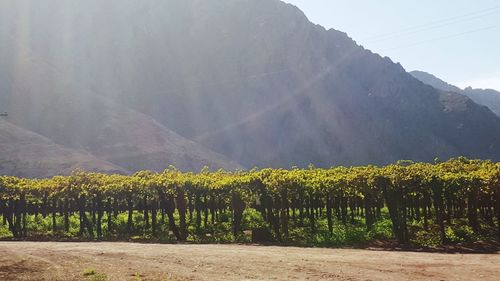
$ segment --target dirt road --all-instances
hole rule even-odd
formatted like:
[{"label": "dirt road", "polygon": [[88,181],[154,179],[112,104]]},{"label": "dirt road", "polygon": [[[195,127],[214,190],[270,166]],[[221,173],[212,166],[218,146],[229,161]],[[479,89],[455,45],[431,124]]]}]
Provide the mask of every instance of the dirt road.
[{"label": "dirt road", "polygon": [[97,272],[106,274],[108,280],[343,280],[500,280],[500,254],[449,254],[373,251],[369,250],[304,248],[264,246],[224,245],[176,245],[125,243],[106,243],[24,242],[0,242],[0,280],[88,280],[92,278],[83,275],[84,269],[93,269]]}]

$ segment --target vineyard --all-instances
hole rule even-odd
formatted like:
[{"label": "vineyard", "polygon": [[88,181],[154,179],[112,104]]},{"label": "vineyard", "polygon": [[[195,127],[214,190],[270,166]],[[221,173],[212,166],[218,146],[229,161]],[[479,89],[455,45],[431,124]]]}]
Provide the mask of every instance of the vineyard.
[{"label": "vineyard", "polygon": [[432,164],[403,161],[383,167],[372,166],[295,169],[268,169],[232,172],[203,170],[199,173],[185,173],[172,168],[160,173],[144,171],[131,175],[110,175],[75,171],[71,176],[58,176],[48,179],[28,179],[5,176],[0,179],[0,231],[5,237],[22,238],[43,235],[58,235],[89,239],[108,240],[139,236],[146,239],[164,239],[172,241],[217,242],[248,241],[252,231],[253,239],[260,242],[305,243],[319,244],[340,240],[339,236],[354,235],[353,240],[392,239],[404,244],[432,240],[436,244],[459,242],[474,238],[498,240],[500,236],[500,163],[462,158]]}]

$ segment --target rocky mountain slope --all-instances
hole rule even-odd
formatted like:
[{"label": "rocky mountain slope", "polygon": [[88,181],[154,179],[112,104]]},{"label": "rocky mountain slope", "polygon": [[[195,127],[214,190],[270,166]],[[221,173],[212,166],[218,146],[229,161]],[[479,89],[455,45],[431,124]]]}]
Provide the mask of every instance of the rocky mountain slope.
[{"label": "rocky mountain slope", "polygon": [[170,165],[175,165],[178,169],[197,171],[206,166],[216,169],[222,168],[229,169],[242,168],[236,163],[231,161],[225,157],[178,135],[157,122],[153,118],[123,106],[90,91],[73,80],[63,80],[53,84],[52,79],[44,64],[37,62],[36,57],[27,56],[20,59],[22,67],[20,77],[8,84],[11,90],[11,95],[3,105],[8,105],[10,122],[49,138],[56,143],[65,147],[86,152],[121,167],[125,170],[134,171],[146,169],[158,171],[162,171]]},{"label": "rocky mountain slope", "polygon": [[438,78],[431,74],[425,72],[419,71],[411,71],[410,74],[424,83],[433,87],[440,90],[453,92],[458,93],[464,95],[468,97],[478,104],[486,106],[492,110],[496,114],[500,117],[500,92],[492,89],[476,89],[469,87],[462,89],[456,86],[450,84]]},{"label": "rocky mountain slope", "polygon": [[500,160],[500,118],[463,96],[444,92],[423,84],[405,71],[402,66],[361,47],[344,33],[312,24],[297,7],[275,0],[109,0],[65,1],[3,0],[0,7],[0,102],[11,114],[13,123],[49,138],[61,145],[85,151],[132,171],[145,168],[160,169],[173,164],[189,170],[206,164],[218,168],[265,166],[289,167],[294,165],[383,164],[400,159],[428,161],[460,155]]},{"label": "rocky mountain slope", "polygon": [[0,119],[0,175],[12,175],[24,177],[45,177],[55,175],[64,175],[69,174],[74,170],[79,168],[91,171],[110,173],[129,173],[125,169],[99,159],[88,153],[69,149],[55,143],[44,137],[16,126],[4,120]]}]

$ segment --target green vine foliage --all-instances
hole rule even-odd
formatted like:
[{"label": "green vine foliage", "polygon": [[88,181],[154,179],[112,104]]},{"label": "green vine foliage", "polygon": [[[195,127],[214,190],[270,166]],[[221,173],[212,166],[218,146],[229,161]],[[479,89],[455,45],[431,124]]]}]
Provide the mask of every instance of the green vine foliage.
[{"label": "green vine foliage", "polygon": [[[401,243],[408,243],[415,234],[437,229],[442,243],[446,243],[450,226],[460,220],[465,221],[475,233],[480,233],[483,224],[496,228],[500,237],[500,164],[489,161],[467,159],[462,157],[432,164],[403,161],[388,166],[334,167],[327,169],[311,167],[304,169],[268,169],[230,172],[221,170],[213,172],[203,169],[200,173],[182,172],[172,167],[161,173],[143,171],[130,175],[108,175],[77,170],[69,176],[58,176],[47,179],[28,179],[5,176],[0,177],[0,214],[14,237],[29,237],[27,218],[34,215],[52,215],[55,229],[58,217],[64,217],[64,228],[68,230],[70,220],[77,217],[80,228],[79,235],[96,236],[99,240],[118,231],[114,221],[119,214],[128,214],[127,230],[131,231],[134,227],[133,215],[139,213],[144,214],[141,218],[154,235],[159,235],[159,215],[165,216],[169,226],[168,231],[175,234],[176,240],[185,241],[194,231],[188,228],[192,220],[196,233],[207,233],[216,223],[229,215],[232,235],[237,237],[243,230],[245,212],[250,209],[256,210],[261,216],[268,231],[273,234],[275,240],[287,242],[292,228],[295,235],[302,227],[313,234],[317,231],[319,219],[324,218],[328,223],[328,235],[334,235],[334,223],[338,221],[344,224],[353,223],[356,217],[363,218],[359,221],[369,232],[386,213],[392,224],[393,237]],[[106,223],[106,233],[102,232]]]}]

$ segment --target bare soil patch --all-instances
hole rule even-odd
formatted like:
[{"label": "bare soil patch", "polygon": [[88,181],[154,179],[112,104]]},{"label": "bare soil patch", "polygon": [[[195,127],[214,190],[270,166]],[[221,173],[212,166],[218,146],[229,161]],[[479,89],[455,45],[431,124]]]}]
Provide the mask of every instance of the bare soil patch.
[{"label": "bare soil patch", "polygon": [[100,273],[106,274],[109,280],[135,280],[138,274],[141,280],[499,280],[500,272],[500,254],[480,254],[411,252],[397,251],[382,251],[355,249],[337,249],[234,245],[176,245],[105,242],[0,242],[0,280],[90,280],[88,276],[83,275],[83,270],[91,268]]}]

